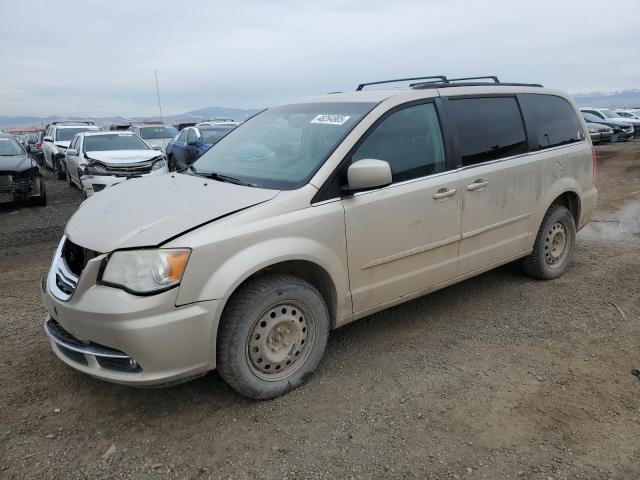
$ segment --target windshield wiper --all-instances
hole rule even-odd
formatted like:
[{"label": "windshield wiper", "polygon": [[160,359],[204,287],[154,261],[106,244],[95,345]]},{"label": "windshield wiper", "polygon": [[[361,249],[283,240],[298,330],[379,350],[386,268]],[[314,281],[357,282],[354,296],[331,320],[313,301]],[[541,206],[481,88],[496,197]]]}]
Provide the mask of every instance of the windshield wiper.
[{"label": "windshield wiper", "polygon": [[245,182],[235,177],[222,174],[215,172],[198,172],[192,164],[189,168],[192,170],[195,175],[216,180],[218,181],[230,183],[238,185],[249,186],[254,187],[257,185],[251,183]]}]

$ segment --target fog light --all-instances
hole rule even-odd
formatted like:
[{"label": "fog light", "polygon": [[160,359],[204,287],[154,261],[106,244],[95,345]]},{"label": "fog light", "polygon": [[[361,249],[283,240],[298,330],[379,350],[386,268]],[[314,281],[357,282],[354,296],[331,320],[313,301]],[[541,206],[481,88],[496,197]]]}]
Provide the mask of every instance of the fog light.
[{"label": "fog light", "polygon": [[105,185],[103,184],[92,184],[93,189],[95,193],[99,192],[105,188]]}]

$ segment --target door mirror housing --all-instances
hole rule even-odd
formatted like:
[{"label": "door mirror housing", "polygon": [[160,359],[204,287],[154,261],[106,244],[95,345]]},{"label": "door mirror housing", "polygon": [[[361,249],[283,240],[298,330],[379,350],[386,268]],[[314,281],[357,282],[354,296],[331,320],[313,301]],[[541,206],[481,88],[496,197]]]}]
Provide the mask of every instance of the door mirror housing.
[{"label": "door mirror housing", "polygon": [[66,155],[71,156],[76,156],[78,155],[78,151],[74,149],[67,149],[66,151]]},{"label": "door mirror housing", "polygon": [[43,139],[44,142],[53,142],[53,138],[49,136],[45,136]]},{"label": "door mirror housing", "polygon": [[162,151],[162,147],[161,147],[158,145],[153,145],[152,144],[151,149],[157,151]]},{"label": "door mirror housing", "polygon": [[350,165],[347,171],[347,184],[343,191],[344,193],[348,194],[386,186],[392,184],[392,172],[389,163],[383,160],[373,159],[363,159],[355,162]]}]

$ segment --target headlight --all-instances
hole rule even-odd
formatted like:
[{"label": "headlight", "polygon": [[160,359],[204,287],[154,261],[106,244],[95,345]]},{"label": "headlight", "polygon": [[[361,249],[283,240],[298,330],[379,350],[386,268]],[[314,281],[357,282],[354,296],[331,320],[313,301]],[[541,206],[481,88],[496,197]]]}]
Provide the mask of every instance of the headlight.
[{"label": "headlight", "polygon": [[594,128],[589,128],[589,132],[592,133],[598,133],[598,130]]},{"label": "headlight", "polygon": [[97,163],[93,164],[88,164],[85,169],[86,173],[90,175],[110,175],[110,171],[109,170],[105,165]]},{"label": "headlight", "polygon": [[147,249],[141,250],[117,251],[110,255],[101,277],[102,282],[121,287],[134,293],[146,294],[168,289],[179,284],[182,278],[190,253],[189,249]]},{"label": "headlight", "polygon": [[164,167],[166,164],[165,160],[162,158],[153,163],[151,169],[152,172],[159,169]]}]

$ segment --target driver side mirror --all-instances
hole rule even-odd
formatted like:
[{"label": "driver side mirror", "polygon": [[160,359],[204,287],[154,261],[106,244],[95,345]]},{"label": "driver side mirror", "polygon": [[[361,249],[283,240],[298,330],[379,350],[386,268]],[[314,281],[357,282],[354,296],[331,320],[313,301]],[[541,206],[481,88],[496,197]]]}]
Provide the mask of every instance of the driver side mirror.
[{"label": "driver side mirror", "polygon": [[153,145],[152,144],[151,149],[157,151],[162,151],[162,147],[158,145]]},{"label": "driver side mirror", "polygon": [[67,156],[76,156],[78,155],[78,151],[74,149],[67,149],[65,153],[66,153]]},{"label": "driver side mirror", "polygon": [[53,138],[49,136],[45,136],[43,139],[44,142],[53,142]]},{"label": "driver side mirror", "polygon": [[350,165],[347,171],[347,186],[343,188],[343,193],[352,194],[357,192],[386,186],[392,184],[392,172],[389,163],[383,160],[373,159],[363,159],[355,162]]}]

